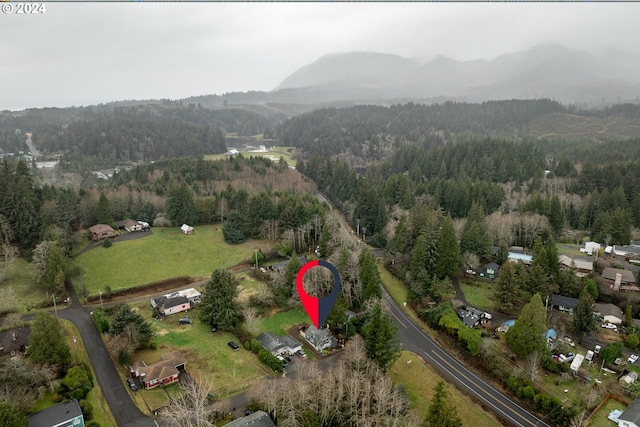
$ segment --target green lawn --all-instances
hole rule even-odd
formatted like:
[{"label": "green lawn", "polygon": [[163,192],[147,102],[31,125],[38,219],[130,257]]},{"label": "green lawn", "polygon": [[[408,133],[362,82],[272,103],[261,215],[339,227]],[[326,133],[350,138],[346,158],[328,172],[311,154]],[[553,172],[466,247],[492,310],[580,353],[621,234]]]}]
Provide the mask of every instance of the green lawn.
[{"label": "green lawn", "polygon": [[177,227],[169,228],[153,228],[153,234],[146,237],[134,240],[119,242],[115,241],[111,248],[98,247],[79,256],[76,261],[83,270],[85,283],[91,295],[96,295],[108,286],[113,290],[124,289],[174,277],[185,276],[196,276],[208,277],[217,268],[227,268],[250,259],[256,246],[265,251],[271,248],[271,243],[266,241],[249,241],[236,245],[229,245],[224,242],[221,225],[196,226],[194,235],[183,235]]},{"label": "green lawn", "polygon": [[16,262],[12,271],[8,278],[0,284],[0,306],[2,310],[8,312],[13,311],[22,314],[34,310],[35,306],[46,301],[46,294],[38,288],[32,275],[30,265],[25,259],[19,258]]},{"label": "green lawn", "polygon": [[303,323],[311,324],[310,318],[302,308],[296,309],[278,313],[270,317],[262,319],[258,328],[261,331],[268,331],[273,332],[278,335],[286,335],[288,329],[298,324]]},{"label": "green lawn", "polygon": [[408,291],[405,285],[401,281],[396,278],[386,269],[381,262],[378,266],[378,270],[380,274],[381,279],[384,286],[388,292],[395,301],[400,304],[407,301],[408,297]]},{"label": "green lawn", "polygon": [[[182,313],[167,317],[162,320],[151,319],[152,328],[159,335],[153,338],[157,349],[140,351],[133,356],[134,361],[143,359],[147,364],[154,363],[160,360],[162,354],[177,350],[184,356],[187,362],[186,368],[194,379],[203,378],[209,381],[212,386],[210,392],[220,398],[238,393],[248,389],[257,382],[262,381],[265,376],[275,374],[260,362],[255,355],[241,347],[239,351],[234,352],[226,345],[230,341],[237,341],[236,337],[226,332],[211,333],[208,324],[200,322],[197,309],[190,311],[189,315],[193,321],[193,325],[178,325],[178,319],[182,317]],[[151,308],[141,305],[137,309],[145,318],[150,319]]]},{"label": "green lawn", "polygon": [[[444,380],[433,369],[424,363],[422,359],[412,352],[403,351],[400,357],[390,369],[389,374],[394,383],[403,384],[406,389],[410,404],[409,408],[417,411],[421,419],[425,418],[434,392],[434,388],[439,381]],[[450,400],[455,406],[464,426],[478,426],[487,427],[494,426],[498,427],[502,425],[498,420],[452,386],[448,384],[447,388]]]},{"label": "green lawn", "polygon": [[[296,161],[291,157],[294,147],[285,147],[279,146],[277,147],[273,147],[268,151],[263,153],[261,152],[254,152],[246,151],[242,149],[237,150],[245,157],[265,157],[269,158],[274,161],[278,161],[280,157],[283,157],[287,163],[291,166],[296,166]],[[219,160],[227,158],[226,154],[213,154],[204,156],[206,160]],[[256,145],[260,145],[260,141],[256,140]]]},{"label": "green lawn", "polygon": [[460,283],[461,288],[468,303],[473,306],[480,309],[490,311],[494,310],[493,295],[493,284],[482,281],[471,281],[465,280]]},{"label": "green lawn", "polygon": [[604,426],[614,426],[615,424],[607,418],[607,417],[612,410],[622,410],[626,409],[626,405],[613,399],[608,399],[606,403],[596,412],[590,420],[588,425],[593,427]]}]

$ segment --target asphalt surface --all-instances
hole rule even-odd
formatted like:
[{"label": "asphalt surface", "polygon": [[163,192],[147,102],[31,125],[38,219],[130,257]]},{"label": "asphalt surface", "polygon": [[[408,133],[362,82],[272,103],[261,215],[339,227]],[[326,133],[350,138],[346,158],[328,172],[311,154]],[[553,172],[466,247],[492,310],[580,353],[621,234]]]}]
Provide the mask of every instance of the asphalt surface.
[{"label": "asphalt surface", "polygon": [[413,322],[392,299],[385,291],[384,298],[392,318],[398,326],[400,336],[404,349],[414,352],[420,356],[451,384],[455,385],[495,414],[511,426],[549,426],[548,424],[519,405],[493,386],[446,352],[432,339],[416,326]]},{"label": "asphalt surface", "polygon": [[87,309],[82,307],[77,296],[73,293],[71,306],[63,310],[58,310],[58,317],[71,321],[77,328],[87,350],[88,356],[105,399],[110,408],[118,427],[157,427],[155,420],[143,414],[136,406],[129,395],[125,384],[120,378],[98,331]]}]

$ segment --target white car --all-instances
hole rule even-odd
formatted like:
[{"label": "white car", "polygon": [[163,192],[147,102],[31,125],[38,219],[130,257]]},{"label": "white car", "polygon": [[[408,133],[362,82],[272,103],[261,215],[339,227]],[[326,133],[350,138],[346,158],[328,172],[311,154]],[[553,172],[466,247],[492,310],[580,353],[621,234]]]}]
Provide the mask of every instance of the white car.
[{"label": "white car", "polygon": [[575,344],[569,337],[565,337],[565,342],[570,345],[570,346],[575,347]]},{"label": "white car", "polygon": [[607,329],[611,329],[617,331],[617,326],[615,324],[609,323],[605,323],[601,325],[601,327]]},{"label": "white car", "polygon": [[633,364],[634,363],[638,360],[638,355],[634,354],[633,354],[628,358],[628,362]]}]

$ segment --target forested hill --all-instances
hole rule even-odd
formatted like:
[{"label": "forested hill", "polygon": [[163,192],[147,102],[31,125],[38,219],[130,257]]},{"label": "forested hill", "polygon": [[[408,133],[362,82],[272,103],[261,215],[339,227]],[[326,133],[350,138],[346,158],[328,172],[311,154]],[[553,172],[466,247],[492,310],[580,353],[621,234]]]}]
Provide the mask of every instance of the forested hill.
[{"label": "forested hill", "polygon": [[208,109],[196,104],[184,104],[180,102],[165,101],[155,104],[144,104],[124,107],[102,106],[62,109],[41,109],[0,113],[0,148],[6,152],[24,149],[24,136],[16,135],[16,129],[26,132],[32,132],[34,141],[42,152],[61,152],[72,158],[85,157],[99,157],[104,164],[127,161],[147,161],[173,157],[190,156],[225,152],[224,134],[229,132],[241,135],[253,135],[266,132],[275,125],[276,120],[257,113],[238,109]]},{"label": "forested hill", "polygon": [[509,138],[517,138],[526,133],[526,127],[531,120],[542,115],[561,112],[567,112],[567,108],[553,100],[531,100],[493,101],[478,104],[448,102],[434,105],[407,104],[388,107],[374,106],[358,106],[342,109],[322,109],[293,118],[281,124],[277,129],[277,136],[283,145],[294,146],[323,155],[337,154],[350,149],[352,154],[370,159],[380,159],[385,152],[390,152],[407,142],[419,143],[424,146],[462,136],[499,136]]},{"label": "forested hill", "polygon": [[347,156],[354,166],[358,164],[356,159],[368,161],[381,159],[407,143],[417,144],[426,149],[443,143],[479,137],[494,137],[512,140],[529,139],[541,141],[585,141],[608,142],[640,137],[640,128],[637,124],[640,113],[640,106],[632,104],[620,104],[601,110],[578,110],[573,106],[564,106],[554,100],[530,100],[489,101],[479,104],[451,102],[428,105],[412,103],[387,107],[368,105],[338,109],[328,108],[318,110],[292,118],[280,124],[276,130],[276,135],[283,145],[300,147],[310,154],[316,153],[323,156],[342,154]]}]

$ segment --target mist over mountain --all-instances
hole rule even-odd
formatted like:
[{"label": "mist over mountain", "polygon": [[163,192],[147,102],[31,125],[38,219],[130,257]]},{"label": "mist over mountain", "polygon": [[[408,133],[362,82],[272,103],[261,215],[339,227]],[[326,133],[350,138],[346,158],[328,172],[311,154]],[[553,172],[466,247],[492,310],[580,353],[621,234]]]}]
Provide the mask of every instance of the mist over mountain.
[{"label": "mist over mountain", "polygon": [[481,101],[520,98],[529,99],[546,97],[565,103],[573,103],[592,106],[612,102],[635,100],[640,94],[640,75],[634,71],[640,63],[640,58],[611,49],[600,56],[551,44],[536,47],[526,51],[502,55],[492,60],[457,61],[442,55],[424,64],[395,55],[360,52],[326,55],[292,73],[271,94],[275,97],[282,89],[328,94],[334,100],[388,98],[442,98],[469,101]]}]

